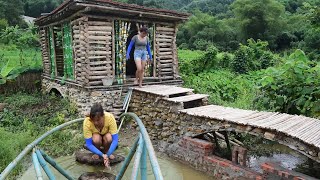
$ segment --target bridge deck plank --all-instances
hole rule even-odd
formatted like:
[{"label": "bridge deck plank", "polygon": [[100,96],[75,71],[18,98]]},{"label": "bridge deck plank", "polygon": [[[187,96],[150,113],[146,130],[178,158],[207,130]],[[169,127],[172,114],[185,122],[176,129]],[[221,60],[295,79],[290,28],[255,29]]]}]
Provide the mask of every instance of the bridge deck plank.
[{"label": "bridge deck plank", "polygon": [[193,89],[179,87],[177,86],[176,86],[158,85],[153,85],[149,86],[145,86],[141,88],[133,88],[136,90],[153,94],[161,96],[168,97],[171,95],[186,93],[189,93],[193,91]]},{"label": "bridge deck plank", "polygon": [[198,107],[188,109],[180,110],[180,112],[189,114],[191,115],[204,117],[217,120],[226,121],[232,123],[251,126],[265,129],[269,129],[274,131],[283,133],[292,137],[296,138],[320,148],[320,121],[317,119],[301,116],[270,112],[262,112],[238,109],[213,105],[206,106]]}]

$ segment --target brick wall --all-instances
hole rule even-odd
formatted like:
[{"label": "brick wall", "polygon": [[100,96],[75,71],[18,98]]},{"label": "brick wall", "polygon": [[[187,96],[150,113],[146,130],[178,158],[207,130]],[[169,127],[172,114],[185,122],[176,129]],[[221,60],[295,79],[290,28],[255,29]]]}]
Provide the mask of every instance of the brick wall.
[{"label": "brick wall", "polygon": [[316,179],[300,173],[293,171],[288,170],[282,167],[277,164],[271,163],[264,163],[260,166],[263,170],[263,178],[267,179],[271,179],[292,180],[316,180]]},{"label": "brick wall", "polygon": [[[262,175],[247,168],[243,166],[237,164],[231,161],[213,155],[215,148],[214,144],[210,142],[195,138],[187,137],[183,137],[177,144],[170,147],[172,151],[170,155],[176,159],[188,164],[196,169],[204,172],[219,179],[237,179],[241,178],[248,179],[262,179]],[[244,148],[238,147],[233,148],[233,152],[238,154],[238,158],[240,163],[245,163],[246,156],[247,150]]]}]

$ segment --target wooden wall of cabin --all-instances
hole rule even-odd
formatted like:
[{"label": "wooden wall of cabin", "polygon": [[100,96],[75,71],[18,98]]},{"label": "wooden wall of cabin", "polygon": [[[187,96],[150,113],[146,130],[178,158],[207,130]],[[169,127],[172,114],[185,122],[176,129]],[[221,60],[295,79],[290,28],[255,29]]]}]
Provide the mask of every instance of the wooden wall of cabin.
[{"label": "wooden wall of cabin", "polygon": [[107,78],[114,78],[113,51],[113,43],[112,39],[113,33],[113,22],[111,19],[107,19],[99,20],[91,18],[85,17],[81,18],[77,19],[72,22],[73,32],[73,44],[76,64],[75,68],[76,76],[76,81],[84,85],[89,86],[93,86],[102,85],[102,79]]},{"label": "wooden wall of cabin", "polygon": [[45,27],[41,28],[40,29],[40,42],[42,53],[43,69],[43,73],[48,76],[50,76],[50,57],[48,44],[49,39],[48,34],[48,28],[43,28]]},{"label": "wooden wall of cabin", "polygon": [[155,40],[155,55],[157,62],[157,74],[160,79],[176,79],[178,76],[178,62],[177,51],[176,42],[177,26],[174,24],[166,24],[156,23]]},{"label": "wooden wall of cabin", "polygon": [[87,41],[85,32],[87,28],[87,21],[88,21],[87,17],[82,17],[71,22],[71,24],[73,32],[73,45],[74,57],[75,65],[74,69],[75,73],[75,79],[77,83],[81,84],[85,84],[86,76],[86,66],[85,62],[87,57],[86,48],[87,44],[86,40]]}]

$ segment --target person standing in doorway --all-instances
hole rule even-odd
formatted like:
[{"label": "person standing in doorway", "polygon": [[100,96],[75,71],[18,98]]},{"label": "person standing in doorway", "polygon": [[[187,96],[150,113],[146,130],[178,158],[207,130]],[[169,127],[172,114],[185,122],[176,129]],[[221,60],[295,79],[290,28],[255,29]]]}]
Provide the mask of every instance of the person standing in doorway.
[{"label": "person standing in doorway", "polygon": [[139,29],[139,34],[134,36],[131,41],[128,47],[126,58],[128,61],[130,58],[130,53],[132,49],[133,46],[135,46],[134,56],[134,60],[136,65],[137,70],[136,71],[136,78],[134,82],[134,84],[138,84],[139,82],[139,87],[142,87],[142,84],[144,75],[144,71],[147,60],[147,52],[148,54],[151,62],[152,60],[152,55],[150,47],[150,43],[148,37],[148,31],[147,27],[143,27]]}]

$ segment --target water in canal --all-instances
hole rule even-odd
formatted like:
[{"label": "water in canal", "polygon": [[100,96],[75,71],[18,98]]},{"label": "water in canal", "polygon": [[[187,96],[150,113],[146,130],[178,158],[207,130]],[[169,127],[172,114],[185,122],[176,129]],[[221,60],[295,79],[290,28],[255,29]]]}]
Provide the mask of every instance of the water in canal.
[{"label": "water in canal", "polygon": [[[158,159],[162,172],[164,179],[173,180],[171,179],[178,180],[208,180],[213,178],[205,175],[205,174],[195,170],[185,165],[175,161],[165,156],[159,156]],[[95,172],[100,171],[109,172],[113,174],[117,174],[120,170],[121,164],[112,167],[111,171],[103,167],[95,167],[81,164],[75,161],[75,156],[63,156],[65,157],[60,157],[56,159],[57,163],[58,163],[65,169],[76,179],[82,174],[86,172]],[[36,179],[35,172],[33,166],[29,166],[31,167],[24,173],[20,179],[25,180]],[[127,170],[123,180],[130,180],[131,173],[133,163],[131,163]],[[151,166],[148,163],[148,180],[154,179]],[[53,171],[57,179],[63,179],[65,178],[56,171]],[[46,177],[45,173],[43,172],[44,177]],[[52,170],[55,168],[51,168]]]}]

